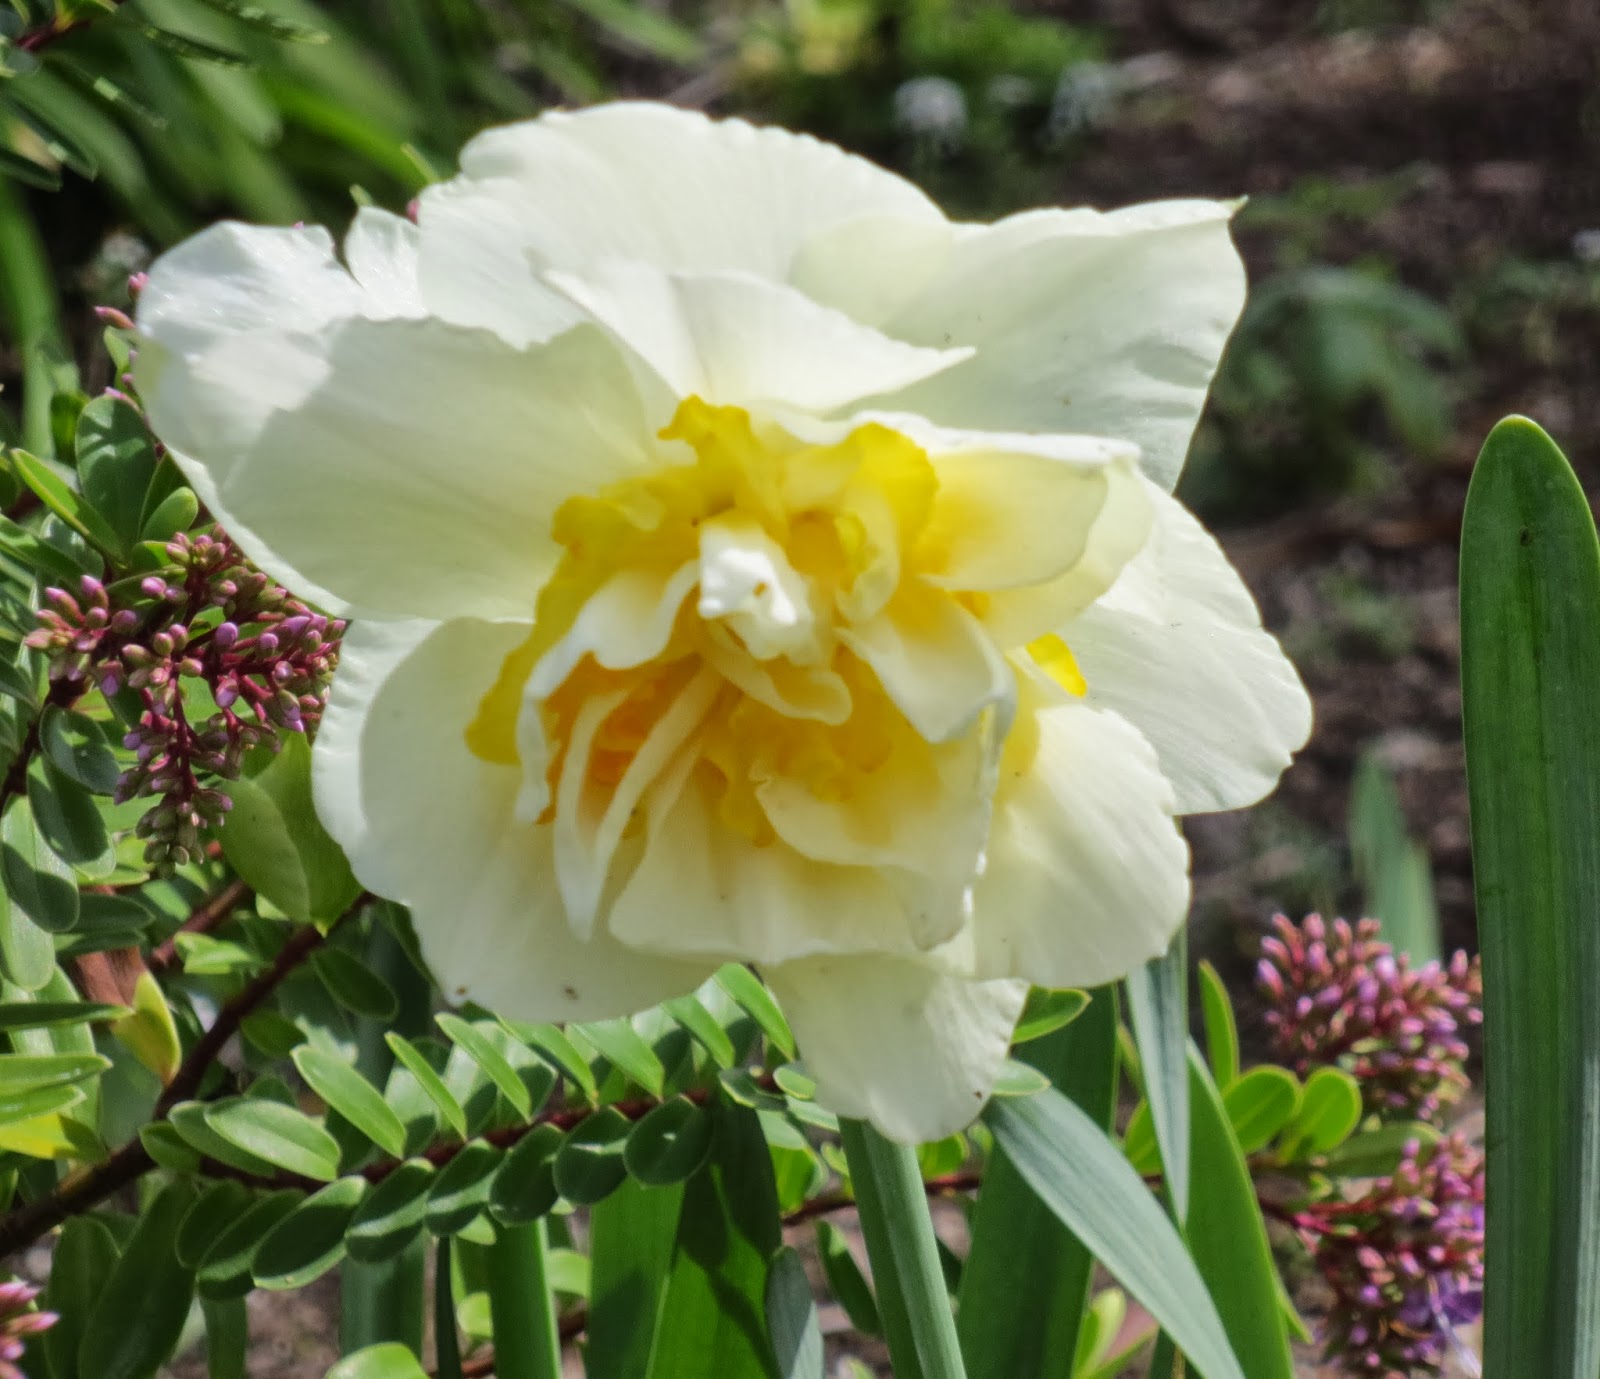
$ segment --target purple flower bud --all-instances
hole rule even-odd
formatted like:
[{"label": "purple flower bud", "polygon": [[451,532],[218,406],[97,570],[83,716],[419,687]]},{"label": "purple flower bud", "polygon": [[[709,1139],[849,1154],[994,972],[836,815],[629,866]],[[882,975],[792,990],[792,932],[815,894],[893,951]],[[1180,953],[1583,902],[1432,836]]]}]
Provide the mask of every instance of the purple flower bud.
[{"label": "purple flower bud", "polygon": [[164,599],[167,592],[166,582],[159,577],[152,575],[142,580],[139,587],[147,596],[156,599]]}]

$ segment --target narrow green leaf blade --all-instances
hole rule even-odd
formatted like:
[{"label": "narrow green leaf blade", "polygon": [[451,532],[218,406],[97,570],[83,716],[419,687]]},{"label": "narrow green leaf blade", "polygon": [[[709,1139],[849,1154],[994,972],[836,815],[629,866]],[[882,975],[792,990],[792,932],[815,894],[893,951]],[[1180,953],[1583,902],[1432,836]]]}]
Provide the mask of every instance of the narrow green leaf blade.
[{"label": "narrow green leaf blade", "polygon": [[590,1306],[585,1366],[587,1379],[635,1379],[647,1371],[658,1312],[669,1275],[684,1194],[682,1186],[651,1188],[631,1180],[592,1208]]},{"label": "narrow green leaf blade", "polygon": [[[1294,1369],[1279,1299],[1279,1283],[1251,1177],[1222,1099],[1198,1050],[1191,1045],[1188,1051],[1192,1129],[1191,1156],[1192,1177],[1187,1236],[1194,1261],[1209,1288],[1243,1371],[1252,1379],[1294,1379]],[[1187,1349],[1182,1337],[1173,1336],[1181,1348]],[[1200,1362],[1201,1371],[1210,1374],[1210,1367]]]},{"label": "narrow green leaf blade", "polygon": [[1595,687],[1600,684],[1600,548],[1586,497],[1560,450],[1533,422],[1515,417],[1499,423],[1485,443],[1469,488],[1461,540],[1461,623],[1464,726],[1478,919],[1485,993],[1485,1063],[1488,1088],[1485,1331],[1485,1379],[1591,1379],[1600,1369],[1600,986],[1600,720],[1594,710]]},{"label": "narrow green leaf blade", "polygon": [[1092,1117],[1052,1088],[1029,1098],[992,1101],[984,1116],[995,1137],[1042,1202],[1073,1231],[1120,1284],[1149,1311],[1208,1379],[1245,1379],[1213,1300],[1175,1227],[1139,1177]]},{"label": "narrow green leaf blade", "polygon": [[293,1051],[293,1061],[307,1083],[325,1102],[391,1156],[401,1157],[405,1154],[406,1128],[379,1091],[350,1064],[333,1055],[309,1045],[303,1045]]},{"label": "narrow green leaf blade", "polygon": [[[1094,1260],[1082,1241],[1045,1208],[1003,1148],[997,1145],[987,1164],[972,1225],[972,1242],[960,1287],[957,1325],[970,1379],[1012,1379],[1021,1374],[1043,1379],[1070,1379],[1082,1314],[1088,1301]],[[1057,1087],[1104,1133],[1111,1129],[1115,1107],[1117,1010],[1114,990],[1107,986],[1092,993],[1088,1006],[1073,1023],[1018,1050],[1018,1056],[1050,1076]]]},{"label": "narrow green leaf blade", "polygon": [[230,1143],[279,1167],[322,1181],[331,1181],[338,1175],[339,1145],[322,1126],[293,1107],[262,1098],[237,1098],[209,1107],[204,1116],[209,1128]]},{"label": "narrow green leaf blade", "polygon": [[1140,1058],[1162,1164],[1165,1190],[1178,1223],[1186,1220],[1190,1173],[1188,1161],[1189,1133],[1188,1083],[1185,1053],[1188,1036],[1187,993],[1187,946],[1181,930],[1166,954],[1126,977],[1125,986],[1128,998],[1129,1016]]},{"label": "narrow green leaf blade", "polygon": [[825,1360],[819,1318],[801,1258],[793,1248],[784,1248],[775,1259],[769,1272],[766,1303],[767,1319],[781,1379],[823,1379]]}]

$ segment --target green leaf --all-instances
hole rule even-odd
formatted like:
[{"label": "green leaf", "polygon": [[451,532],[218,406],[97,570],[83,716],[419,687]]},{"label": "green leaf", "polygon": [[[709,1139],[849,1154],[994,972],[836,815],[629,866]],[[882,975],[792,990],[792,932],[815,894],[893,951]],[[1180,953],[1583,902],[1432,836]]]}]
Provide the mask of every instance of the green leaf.
[{"label": "green leaf", "polygon": [[250,1268],[253,1257],[262,1240],[306,1197],[297,1189],[285,1189],[261,1198],[220,1233],[198,1270],[199,1291],[202,1297],[215,1300],[242,1296],[251,1290],[252,1283]]},{"label": "green leaf", "polygon": [[397,1000],[394,992],[381,976],[375,973],[350,952],[336,946],[323,946],[311,955],[311,966],[336,1001],[354,1013],[382,1021],[392,1020],[397,1010]]},{"label": "green leaf", "polygon": [[1208,1379],[1245,1379],[1213,1300],[1175,1227],[1097,1122],[1053,1088],[1026,1099],[992,1101],[984,1115],[999,1144],[1044,1205],[1066,1224],[1125,1290],[1141,1303]]},{"label": "green leaf", "polygon": [[222,48],[189,35],[162,29],[153,25],[140,25],[140,33],[154,44],[182,58],[228,68],[248,67],[248,59],[238,53]]},{"label": "green leaf", "polygon": [[175,1255],[183,1266],[192,1270],[198,1268],[221,1233],[253,1203],[256,1195],[241,1183],[229,1180],[220,1180],[209,1183],[201,1190],[184,1216],[175,1238]]},{"label": "green leaf", "polygon": [[278,1167],[321,1181],[330,1181],[338,1175],[340,1153],[336,1140],[319,1124],[292,1107],[274,1101],[249,1098],[236,1098],[209,1106],[205,1116],[208,1127],[225,1140]]},{"label": "green leaf", "polygon": [[1222,1094],[1227,1117],[1244,1153],[1253,1153],[1269,1144],[1298,1112],[1301,1102],[1301,1086],[1293,1074],[1282,1068],[1270,1065],[1260,1065],[1247,1071]]},{"label": "green leaf", "polygon": [[140,540],[164,545],[175,535],[193,526],[199,514],[199,501],[192,489],[180,487],[168,494],[144,518],[140,531]]},{"label": "green leaf", "polygon": [[17,1002],[0,1002],[0,1032],[88,1023],[103,1023],[117,1020],[129,1014],[129,1009],[123,1006],[83,1002]]},{"label": "green leaf", "polygon": [[284,1290],[302,1287],[324,1274],[345,1256],[345,1232],[368,1189],[365,1179],[357,1175],[338,1179],[301,1202],[263,1238],[252,1258],[251,1273],[257,1286],[270,1290]]},{"label": "green leaf", "polygon": [[465,1140],[467,1136],[467,1122],[464,1110],[420,1051],[402,1036],[389,1031],[385,1036],[385,1041],[397,1059],[412,1076],[458,1138]]},{"label": "green leaf", "polygon": [[1023,1044],[1047,1035],[1063,1027],[1078,1017],[1088,1005],[1090,998],[1087,992],[1074,989],[1052,990],[1033,986],[1029,992],[1023,1011],[1018,1021],[1013,1038],[1013,1044]]},{"label": "green leaf", "polygon": [[1424,1147],[1440,1139],[1440,1132],[1434,1127],[1423,1122],[1400,1122],[1387,1124],[1351,1137],[1328,1154],[1324,1163],[1328,1172],[1342,1177],[1365,1178],[1389,1176],[1396,1170],[1408,1143],[1415,1141]]},{"label": "green leaf", "polygon": [[226,789],[234,804],[217,835],[228,861],[247,883],[289,916],[298,919],[331,920],[342,914],[361,893],[341,850],[320,825],[310,793],[310,748],[303,734],[283,734],[281,748],[261,773],[249,779],[228,782]]},{"label": "green leaf", "polygon": [[781,1243],[771,1161],[757,1114],[719,1100],[713,1105],[714,1135],[711,1159],[686,1185],[676,1240],[645,1379],[699,1379],[703,1376],[763,1376],[773,1372],[774,1360],[762,1321],[769,1261]]},{"label": "green leaf", "polygon": [[62,182],[59,170],[42,165],[7,148],[0,146],[0,174],[20,184],[51,192],[60,190]]},{"label": "green leaf", "polygon": [[153,440],[141,414],[127,400],[108,394],[92,399],[79,415],[75,445],[77,470],[83,497],[105,520],[118,539],[118,552],[125,556],[139,540],[143,500],[157,464]]},{"label": "green leaf", "polygon": [[541,1124],[533,1127],[506,1156],[491,1190],[490,1211],[496,1221],[509,1226],[524,1225],[540,1218],[554,1206],[559,1196],[554,1177],[554,1161],[565,1137],[555,1125]]},{"label": "green leaf", "polygon": [[54,1250],[47,1289],[42,1300],[43,1307],[57,1315],[57,1323],[43,1334],[43,1347],[53,1379],[93,1379],[89,1374],[80,1375],[78,1352],[85,1331],[95,1314],[96,1306],[120,1255],[112,1234],[102,1222],[90,1216],[76,1216],[64,1224]]},{"label": "green leaf", "polygon": [[226,15],[248,28],[256,30],[275,40],[316,44],[326,42],[330,36],[325,30],[292,21],[270,10],[239,0],[202,0],[205,5]]},{"label": "green leaf", "polygon": [[1187,993],[1187,953],[1184,933],[1180,931],[1166,954],[1128,976],[1125,982],[1131,1025],[1138,1050],[1163,1171],[1163,1184],[1178,1223],[1186,1220],[1189,1183],[1188,1145],[1189,1139],[1188,1081],[1185,1065],[1185,1048],[1188,1036]]},{"label": "green leaf", "polygon": [[58,933],[73,929],[79,918],[78,886],[70,868],[49,850],[36,827],[33,809],[27,800],[15,800],[7,810],[0,828],[0,870],[13,915],[22,914],[40,929]]},{"label": "green leaf", "polygon": [[1238,1033],[1231,999],[1219,974],[1209,961],[1201,960],[1197,966],[1207,1050],[1214,1079],[1224,1093],[1240,1074]]},{"label": "green leaf", "polygon": [[743,965],[729,964],[717,971],[716,981],[758,1024],[771,1045],[791,1061],[796,1057],[796,1045],[788,1024],[776,1002],[755,973]]},{"label": "green leaf", "polygon": [[728,1068],[737,1062],[737,1054],[727,1032],[706,1007],[695,996],[689,995],[666,1002],[663,1007],[672,1018],[682,1024],[705,1049],[719,1068]]},{"label": "green leaf", "polygon": [[212,1129],[207,1120],[208,1103],[189,1101],[174,1106],[168,1114],[168,1124],[186,1144],[199,1153],[244,1172],[260,1176],[269,1176],[275,1171],[272,1163],[238,1146]]},{"label": "green leaf", "polygon": [[[1240,1365],[1250,1379],[1294,1379],[1294,1368],[1279,1300],[1280,1285],[1250,1174],[1223,1101],[1197,1049],[1189,1047],[1190,1094],[1192,1117],[1192,1186],[1187,1236],[1194,1262],[1210,1290]],[[1211,1366],[1199,1360],[1199,1367],[1209,1375]]]},{"label": "green leaf", "polygon": [[558,1027],[549,1024],[531,1025],[507,1025],[510,1032],[526,1040],[547,1054],[590,1102],[596,1101],[598,1089],[593,1072],[587,1060]]},{"label": "green leaf", "polygon": [[488,1033],[449,1013],[442,1013],[436,1017],[439,1026],[451,1040],[466,1052],[524,1120],[532,1116],[534,1109],[529,1091],[516,1070]]},{"label": "green leaf", "polygon": [[189,1311],[194,1285],[194,1273],[179,1262],[175,1250],[176,1233],[194,1198],[193,1185],[174,1181],[145,1208],[99,1296],[84,1331],[78,1358],[78,1373],[84,1379],[151,1379],[175,1350]]},{"label": "green leaf", "polygon": [[47,983],[56,970],[55,948],[50,933],[36,925],[23,909],[11,903],[5,887],[0,887],[0,975],[17,988],[26,991],[37,991]]},{"label": "green leaf", "polygon": [[646,1186],[661,1187],[684,1181],[695,1173],[704,1162],[711,1145],[711,1118],[703,1108],[680,1096],[656,1106],[633,1126],[626,1143],[623,1156],[628,1173]]},{"label": "green leaf", "polygon": [[64,879],[72,879],[71,866],[77,866],[90,876],[108,876],[115,866],[110,837],[105,820],[92,794],[57,770],[47,758],[39,756],[29,763],[26,780],[26,792],[38,838],[45,844],[45,850],[37,850],[33,859],[37,871],[45,871],[52,861],[71,865],[56,867]]},{"label": "green leaf", "polygon": [[149,1122],[140,1127],[138,1133],[142,1145],[157,1165],[174,1173],[187,1174],[198,1172],[201,1153],[191,1145],[169,1121]]},{"label": "green leaf", "polygon": [[248,1312],[243,1298],[220,1300],[200,1299],[206,1330],[206,1354],[209,1379],[248,1379],[246,1366],[249,1346]]},{"label": "green leaf", "polygon": [[400,1343],[386,1342],[364,1348],[346,1357],[329,1370],[325,1379],[430,1379],[410,1349]]},{"label": "green leaf", "polygon": [[422,1228],[436,1171],[430,1161],[414,1159],[400,1164],[377,1184],[356,1209],[346,1240],[350,1255],[357,1260],[372,1263],[390,1259],[404,1249]]},{"label": "green leaf", "polygon": [[1305,1083],[1299,1109],[1283,1135],[1278,1154],[1286,1161],[1313,1155],[1324,1155],[1348,1139],[1360,1123],[1363,1113],[1361,1090],[1357,1080],[1342,1069],[1323,1067],[1313,1070]]},{"label": "green leaf", "polygon": [[120,542],[116,533],[99,513],[68,485],[47,462],[23,450],[12,449],[10,458],[17,475],[49,509],[99,549],[109,554],[120,552]]},{"label": "green leaf", "polygon": [[1543,1379],[1591,1379],[1600,1369],[1600,1082],[1594,1077],[1600,1051],[1600,854],[1595,849],[1594,820],[1600,816],[1600,727],[1592,697],[1600,678],[1600,547],[1587,500],[1565,457],[1536,424],[1515,416],[1496,425],[1483,448],[1469,487],[1461,539],[1461,628],[1464,725],[1479,936],[1483,963],[1487,1105],[1487,1258],[1484,1374],[1491,1379],[1537,1374]]},{"label": "green leaf", "polygon": [[853,1328],[865,1335],[877,1337],[883,1334],[882,1322],[872,1289],[850,1249],[845,1234],[831,1222],[818,1220],[815,1229],[819,1259],[830,1293],[844,1310]]},{"label": "green leaf", "polygon": [[665,1071],[656,1053],[626,1017],[576,1026],[577,1032],[616,1068],[655,1098],[660,1098],[664,1092]]},{"label": "green leaf", "polygon": [[773,1260],[769,1270],[766,1301],[766,1314],[779,1374],[784,1379],[824,1379],[824,1347],[818,1314],[801,1258],[793,1248],[783,1248]]},{"label": "green leaf", "polygon": [[1417,965],[1440,958],[1441,950],[1438,920],[1431,870],[1426,852],[1408,833],[1407,822],[1390,772],[1378,757],[1368,752],[1359,763],[1351,790],[1349,828],[1353,869],[1366,890],[1366,913],[1381,920],[1383,937],[1399,952],[1407,953]]},{"label": "green leaf", "polygon": [[406,1147],[405,1127],[379,1091],[347,1062],[311,1045],[301,1045],[292,1054],[295,1065],[307,1083],[326,1103],[392,1157],[404,1157]]},{"label": "green leaf", "polygon": [[94,1077],[111,1067],[111,1061],[98,1054],[69,1053],[45,1055],[0,1054],[0,1098],[10,1098],[22,1093],[78,1083]]},{"label": "green leaf", "polygon": [[561,1196],[578,1205],[588,1205],[599,1201],[621,1184],[627,1173],[623,1156],[626,1140],[632,1128],[631,1122],[613,1107],[607,1106],[590,1116],[568,1134],[554,1161],[554,1182]]},{"label": "green leaf", "polygon": [[647,1372],[655,1325],[670,1269],[683,1199],[682,1187],[652,1188],[629,1180],[591,1209],[590,1253],[592,1264],[585,1379],[636,1379]]},{"label": "green leaf", "polygon": [[495,1174],[501,1166],[504,1156],[500,1149],[482,1140],[473,1140],[462,1146],[438,1174],[429,1194],[425,1217],[429,1231],[438,1236],[452,1236],[464,1230],[485,1213],[489,1204]]},{"label": "green leaf", "polygon": [[40,744],[46,758],[59,772],[92,792],[109,795],[114,791],[120,777],[120,769],[99,725],[83,714],[54,705],[46,705],[40,720]]},{"label": "green leaf", "polygon": [[[972,1241],[960,1286],[957,1326],[970,1379],[1014,1379],[1021,1375],[1065,1379],[1089,1296],[1094,1261],[1085,1244],[1045,1208],[1002,1147],[990,1153],[971,1225]],[[1104,987],[1092,993],[1089,1005],[1077,1021],[1018,1050],[1019,1056],[1049,1076],[1099,1130],[1109,1132],[1113,1123],[1117,1089],[1116,1044],[1118,1021],[1114,988]],[[835,1295],[849,1309],[835,1282]]]}]

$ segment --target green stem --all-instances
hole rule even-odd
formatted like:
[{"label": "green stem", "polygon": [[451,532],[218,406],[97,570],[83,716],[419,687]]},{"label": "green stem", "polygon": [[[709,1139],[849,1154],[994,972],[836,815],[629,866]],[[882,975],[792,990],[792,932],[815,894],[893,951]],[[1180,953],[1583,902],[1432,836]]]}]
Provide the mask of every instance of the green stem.
[{"label": "green stem", "polygon": [[559,1379],[562,1372],[560,1338],[548,1279],[545,1222],[541,1219],[525,1226],[501,1228],[494,1244],[487,1248],[485,1256],[497,1379]]},{"label": "green stem", "polygon": [[914,1149],[891,1143],[863,1121],[841,1120],[841,1134],[876,1286],[877,1302],[897,1379],[965,1379],[965,1372],[922,1180]]},{"label": "green stem", "polygon": [[450,1237],[443,1237],[438,1240],[435,1259],[434,1331],[437,1362],[435,1372],[437,1379],[462,1379],[461,1358],[455,1311],[452,1272],[452,1241]]}]

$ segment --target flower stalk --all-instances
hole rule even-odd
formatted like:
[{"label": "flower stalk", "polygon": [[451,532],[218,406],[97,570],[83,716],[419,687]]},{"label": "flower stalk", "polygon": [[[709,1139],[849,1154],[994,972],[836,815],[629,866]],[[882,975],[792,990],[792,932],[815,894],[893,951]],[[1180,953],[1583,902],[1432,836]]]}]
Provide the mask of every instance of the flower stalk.
[{"label": "flower stalk", "polygon": [[854,1187],[876,1287],[877,1300],[895,1374],[903,1379],[966,1379],[922,1177],[913,1148],[892,1143],[866,1122],[841,1118],[841,1136]]}]

